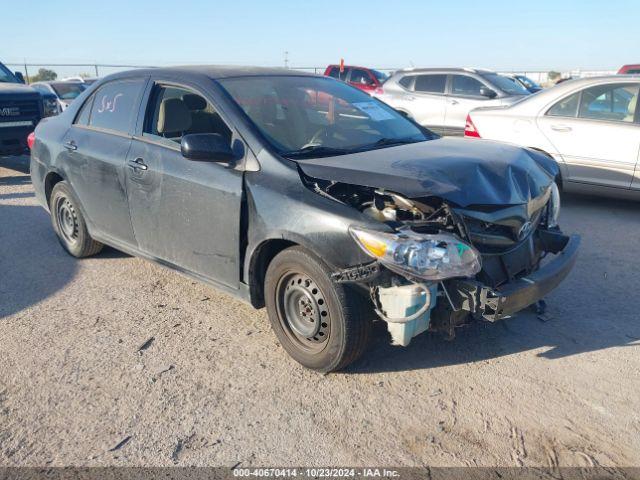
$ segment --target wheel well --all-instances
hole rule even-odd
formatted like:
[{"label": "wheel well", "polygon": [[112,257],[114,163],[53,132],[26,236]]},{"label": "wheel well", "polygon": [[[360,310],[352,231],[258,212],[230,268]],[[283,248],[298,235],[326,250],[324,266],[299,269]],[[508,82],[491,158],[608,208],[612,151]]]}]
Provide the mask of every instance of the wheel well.
[{"label": "wheel well", "polygon": [[[557,163],[557,162],[554,157],[544,150],[534,147],[528,147],[532,150],[536,151],[545,155],[552,159],[553,161]],[[562,184],[563,180],[562,175],[562,171],[560,170],[556,178],[556,183],[557,183],[560,190],[562,190],[563,185]]]},{"label": "wheel well", "polygon": [[256,308],[261,308],[265,306],[264,293],[264,282],[267,269],[270,263],[277,254],[284,250],[297,244],[291,241],[280,239],[272,239],[261,243],[256,249],[253,254],[250,262],[248,278],[249,282],[252,305]]},{"label": "wheel well", "polygon": [[46,177],[44,182],[45,190],[45,194],[47,205],[49,205],[51,193],[55,185],[59,182],[65,180],[60,175],[54,172],[50,172]]}]

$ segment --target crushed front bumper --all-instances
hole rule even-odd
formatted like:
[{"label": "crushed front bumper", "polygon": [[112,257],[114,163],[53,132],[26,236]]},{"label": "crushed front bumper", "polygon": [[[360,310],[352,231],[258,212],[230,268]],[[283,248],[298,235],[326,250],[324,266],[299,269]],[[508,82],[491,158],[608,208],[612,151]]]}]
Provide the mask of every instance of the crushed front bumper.
[{"label": "crushed front bumper", "polygon": [[545,237],[541,239],[545,245],[545,251],[556,254],[554,258],[539,269],[525,276],[516,279],[497,288],[488,287],[479,282],[473,280],[459,279],[448,281],[446,285],[446,292],[455,311],[464,310],[481,315],[485,320],[496,321],[522,310],[540,300],[559,285],[573,268],[576,260],[581,237],[574,235],[569,237],[556,232],[543,232]]}]

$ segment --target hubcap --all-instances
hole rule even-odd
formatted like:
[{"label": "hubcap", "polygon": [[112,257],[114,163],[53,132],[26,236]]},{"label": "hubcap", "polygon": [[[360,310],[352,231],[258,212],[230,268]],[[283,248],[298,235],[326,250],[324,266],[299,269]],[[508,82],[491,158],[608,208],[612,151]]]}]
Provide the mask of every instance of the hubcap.
[{"label": "hubcap", "polygon": [[70,201],[65,196],[58,199],[56,206],[56,213],[60,232],[63,237],[68,243],[72,244],[76,242],[78,237],[78,223],[76,211]]},{"label": "hubcap", "polygon": [[293,273],[287,273],[281,279],[278,286],[278,305],[280,321],[287,335],[302,347],[309,350],[322,350],[329,337],[330,329],[329,313],[324,296],[314,281],[305,274]]}]

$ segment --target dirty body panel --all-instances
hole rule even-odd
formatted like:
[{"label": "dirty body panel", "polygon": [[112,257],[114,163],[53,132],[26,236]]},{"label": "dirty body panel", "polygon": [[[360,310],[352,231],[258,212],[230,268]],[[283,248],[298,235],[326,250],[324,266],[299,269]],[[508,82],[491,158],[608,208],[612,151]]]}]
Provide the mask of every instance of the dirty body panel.
[{"label": "dirty body panel", "polygon": [[[220,288],[261,308],[275,297],[265,286],[270,263],[291,246],[301,248],[323,267],[330,285],[348,285],[348,295],[356,295],[387,324],[394,343],[404,345],[426,329],[449,334],[472,318],[496,321],[540,300],[568,274],[575,261],[579,239],[563,235],[557,225],[559,194],[554,182],[559,172],[553,160],[536,152],[497,143],[438,138],[367,95],[332,79],[278,70],[181,68],[130,71],[110,76],[88,89],[61,115],[37,128],[31,168],[37,198],[45,207],[55,182],[66,181],[74,193],[92,238],[175,269]],[[136,86],[125,105],[132,109],[127,121],[105,129],[93,123],[94,116],[82,113],[93,101],[101,110],[115,109],[112,88],[119,94],[124,83]],[[216,159],[188,157],[187,143],[204,138],[227,156]],[[299,304],[301,315],[310,308],[303,294]]]}]

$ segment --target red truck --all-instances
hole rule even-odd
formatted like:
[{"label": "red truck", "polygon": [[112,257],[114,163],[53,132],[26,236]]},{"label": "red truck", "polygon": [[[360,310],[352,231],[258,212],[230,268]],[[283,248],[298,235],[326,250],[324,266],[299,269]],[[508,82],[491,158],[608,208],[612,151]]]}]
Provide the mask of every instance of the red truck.
[{"label": "red truck", "polygon": [[618,72],[618,74],[640,74],[640,64],[630,64],[622,66]]},{"label": "red truck", "polygon": [[374,93],[382,93],[382,85],[387,78],[387,75],[379,71],[365,67],[353,66],[343,66],[342,72],[339,65],[329,65],[325,70],[324,75],[342,80],[357,88],[370,94]]}]

